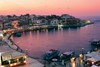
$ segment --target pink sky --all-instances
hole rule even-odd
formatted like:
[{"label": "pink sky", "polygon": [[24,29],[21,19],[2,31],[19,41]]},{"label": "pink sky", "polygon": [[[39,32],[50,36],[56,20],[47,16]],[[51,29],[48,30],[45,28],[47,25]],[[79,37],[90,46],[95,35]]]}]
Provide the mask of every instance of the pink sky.
[{"label": "pink sky", "polygon": [[52,14],[56,14],[58,15],[66,13],[66,14],[70,14],[76,16],[99,16],[100,14],[100,4],[99,6],[100,0],[0,0],[0,15],[15,14],[17,15],[29,13],[32,14],[38,14],[45,15]]}]

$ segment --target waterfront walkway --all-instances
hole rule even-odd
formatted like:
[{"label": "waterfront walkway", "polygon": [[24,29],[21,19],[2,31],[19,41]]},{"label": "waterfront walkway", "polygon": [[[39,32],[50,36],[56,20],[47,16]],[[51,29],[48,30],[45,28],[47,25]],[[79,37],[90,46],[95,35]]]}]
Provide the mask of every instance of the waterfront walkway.
[{"label": "waterfront walkway", "polygon": [[[19,50],[17,49],[22,50],[18,48],[20,47],[15,46],[17,45],[12,44],[12,42],[8,40],[8,37],[11,35],[6,35],[8,36],[5,36],[3,41],[1,41],[0,47],[0,51],[4,51],[2,50],[7,51],[13,51],[13,53],[20,54],[20,53],[24,53],[25,54],[24,52],[16,51]],[[16,67],[44,67],[44,65],[35,59],[28,56],[27,57],[26,62],[28,62],[24,65],[20,66],[20,65]]]}]

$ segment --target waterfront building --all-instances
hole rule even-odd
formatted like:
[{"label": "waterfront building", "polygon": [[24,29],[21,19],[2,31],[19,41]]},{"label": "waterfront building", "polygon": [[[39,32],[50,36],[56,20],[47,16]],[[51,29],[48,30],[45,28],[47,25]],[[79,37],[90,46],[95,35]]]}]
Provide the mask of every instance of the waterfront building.
[{"label": "waterfront building", "polygon": [[67,22],[67,19],[70,18],[71,18],[71,16],[67,14],[63,14],[61,15],[62,21],[63,22]]},{"label": "waterfront building", "polygon": [[30,24],[31,26],[35,24],[36,21],[34,21],[38,19],[37,18],[35,14],[31,14],[33,15],[30,15],[30,22],[31,20]]},{"label": "waterfront building", "polygon": [[58,19],[55,19],[51,20],[50,24],[53,25],[58,25],[59,24],[59,20]]},{"label": "waterfront building", "polygon": [[[25,54],[23,53],[18,52],[13,50],[9,51],[6,51],[8,50],[4,47],[0,47],[1,48],[4,48],[2,50],[0,49],[0,67],[9,67],[18,65],[22,64],[26,64],[26,58],[27,58]],[[5,50],[4,51],[4,49],[5,49]]]},{"label": "waterfront building", "polygon": [[[27,14],[19,16],[14,15],[10,16],[12,15],[2,16],[0,16],[0,19],[4,21],[3,24],[3,27],[2,25],[1,23],[1,28],[2,26],[4,30],[5,29],[12,28],[17,28],[17,26],[22,27],[36,26],[47,25],[56,25],[61,24],[67,26],[65,25],[72,26],[70,25],[74,26],[73,25],[77,26],[80,25],[78,26],[85,25],[85,21],[80,20],[82,19],[76,18],[73,16],[66,14],[62,14],[61,16],[55,15],[45,15],[47,16],[43,15],[39,15],[31,14],[33,15]],[[86,22],[91,23],[89,21]]]},{"label": "waterfront building", "polygon": [[19,22],[18,24],[19,20],[17,19],[13,19],[11,20],[13,28],[18,28]]},{"label": "waterfront building", "polygon": [[1,31],[4,27],[3,20],[0,20],[0,29]]},{"label": "waterfront building", "polygon": [[80,20],[75,18],[69,18],[66,20],[68,25],[74,25],[80,23]]},{"label": "waterfront building", "polygon": [[12,24],[11,26],[12,22],[11,21],[7,19],[6,21],[5,19],[3,23],[4,27],[3,29],[7,29],[12,28]]},{"label": "waterfront building", "polygon": [[19,16],[19,26],[22,26],[29,25],[30,21],[31,21],[30,16],[31,15],[25,14],[27,15],[23,15]]}]

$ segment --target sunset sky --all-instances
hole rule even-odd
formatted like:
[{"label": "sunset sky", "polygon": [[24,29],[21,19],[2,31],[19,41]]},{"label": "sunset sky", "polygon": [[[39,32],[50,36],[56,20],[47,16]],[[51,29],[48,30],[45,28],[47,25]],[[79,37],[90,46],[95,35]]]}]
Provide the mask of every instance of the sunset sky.
[{"label": "sunset sky", "polygon": [[42,15],[55,14],[59,15],[62,14],[66,14],[64,13],[76,16],[99,16],[100,14],[100,0],[0,0],[0,15],[15,14],[17,15],[29,13],[31,14],[35,14],[40,15],[38,14]]}]

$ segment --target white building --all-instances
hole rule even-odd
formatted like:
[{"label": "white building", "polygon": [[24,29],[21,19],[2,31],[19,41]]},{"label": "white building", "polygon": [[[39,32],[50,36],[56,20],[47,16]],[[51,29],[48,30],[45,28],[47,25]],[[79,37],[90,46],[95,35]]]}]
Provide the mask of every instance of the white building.
[{"label": "white building", "polygon": [[55,19],[51,20],[50,24],[53,25],[58,25],[59,24],[59,20],[58,19]]},{"label": "white building", "polygon": [[3,50],[1,51],[0,49],[0,67],[13,67],[11,66],[15,67],[17,65],[22,64],[26,64],[26,58],[27,58],[25,54],[24,53],[20,53],[15,51],[7,51]]}]

